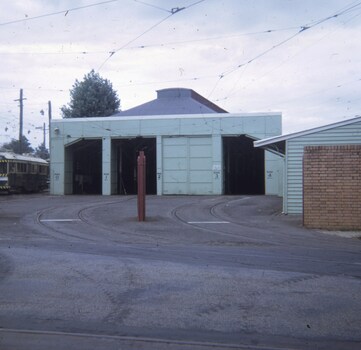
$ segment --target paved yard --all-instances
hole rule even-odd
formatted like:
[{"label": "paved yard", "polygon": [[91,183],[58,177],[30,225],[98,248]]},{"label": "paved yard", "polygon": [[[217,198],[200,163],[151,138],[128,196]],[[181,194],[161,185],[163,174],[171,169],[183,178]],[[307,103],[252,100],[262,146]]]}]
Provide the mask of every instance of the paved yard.
[{"label": "paved yard", "polygon": [[303,228],[301,218],[281,215],[281,198],[269,196],[168,196],[147,198],[147,222],[136,221],[136,198],[132,196],[53,196],[42,194],[34,195],[0,196],[0,349],[238,349],[359,349],[361,345],[361,240],[356,237],[346,238]]}]

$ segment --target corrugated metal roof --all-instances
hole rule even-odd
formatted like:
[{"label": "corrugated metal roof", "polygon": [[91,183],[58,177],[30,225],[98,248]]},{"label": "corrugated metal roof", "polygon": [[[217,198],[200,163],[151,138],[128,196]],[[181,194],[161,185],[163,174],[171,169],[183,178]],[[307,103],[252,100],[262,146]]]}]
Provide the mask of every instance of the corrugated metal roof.
[{"label": "corrugated metal roof", "polygon": [[304,136],[315,133],[325,131],[331,129],[356,123],[361,122],[361,116],[357,116],[357,117],[350,119],[318,127],[302,131],[288,134],[269,138],[257,141],[254,142],[254,146],[257,147],[261,147],[269,145],[274,144],[291,139]]},{"label": "corrugated metal roof", "polygon": [[148,102],[125,111],[120,112],[112,116],[133,116],[156,115],[167,115],[190,114],[229,113],[191,89],[178,88],[161,89],[157,91],[157,99]]}]

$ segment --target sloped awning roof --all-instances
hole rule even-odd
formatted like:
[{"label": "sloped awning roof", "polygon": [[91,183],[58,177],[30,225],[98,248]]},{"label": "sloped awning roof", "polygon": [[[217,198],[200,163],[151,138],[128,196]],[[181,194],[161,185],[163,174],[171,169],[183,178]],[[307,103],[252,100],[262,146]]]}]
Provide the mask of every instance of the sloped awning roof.
[{"label": "sloped awning roof", "polygon": [[285,155],[285,147],[286,141],[292,139],[320,132],[339,127],[356,123],[361,121],[361,116],[357,116],[357,117],[350,119],[318,127],[298,132],[278,136],[256,141],[254,143],[254,147],[260,147],[268,150],[272,152],[278,152]]}]

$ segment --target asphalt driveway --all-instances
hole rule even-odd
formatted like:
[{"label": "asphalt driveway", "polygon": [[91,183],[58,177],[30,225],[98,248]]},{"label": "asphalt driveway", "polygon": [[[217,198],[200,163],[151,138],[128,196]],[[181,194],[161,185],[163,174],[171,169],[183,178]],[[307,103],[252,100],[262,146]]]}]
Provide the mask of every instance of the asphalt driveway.
[{"label": "asphalt driveway", "polygon": [[147,222],[138,222],[136,218],[136,196],[55,196],[43,195],[0,196],[0,349],[259,349],[358,349],[361,345],[361,297],[361,240],[330,235],[320,231],[303,229],[300,217],[281,215],[281,198],[269,196],[186,196],[147,197]]}]

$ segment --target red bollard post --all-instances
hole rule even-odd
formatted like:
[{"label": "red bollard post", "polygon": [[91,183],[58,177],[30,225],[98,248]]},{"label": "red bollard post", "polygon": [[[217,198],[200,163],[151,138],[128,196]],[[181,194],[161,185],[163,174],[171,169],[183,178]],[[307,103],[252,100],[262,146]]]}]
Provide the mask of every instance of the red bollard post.
[{"label": "red bollard post", "polygon": [[138,221],[145,221],[145,207],[146,185],[146,158],[144,154],[144,151],[140,151],[137,160],[137,176],[138,198]]}]

